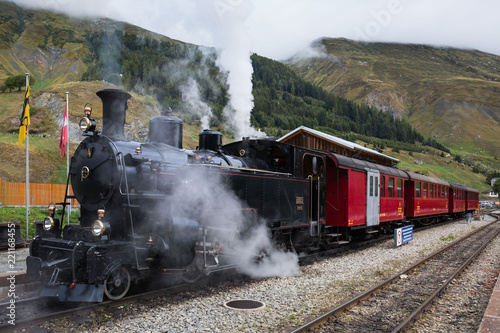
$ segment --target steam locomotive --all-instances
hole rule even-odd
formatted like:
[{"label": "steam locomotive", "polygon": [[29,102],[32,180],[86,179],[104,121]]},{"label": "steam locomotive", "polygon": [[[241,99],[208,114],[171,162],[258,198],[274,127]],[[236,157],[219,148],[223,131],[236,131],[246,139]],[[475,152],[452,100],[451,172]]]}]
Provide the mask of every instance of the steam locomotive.
[{"label": "steam locomotive", "polygon": [[391,230],[394,226],[421,221],[433,221],[478,209],[478,191],[429,177],[346,157],[330,152],[302,148],[278,142],[272,139],[248,139],[223,145],[220,132],[205,130],[199,134],[199,145],[196,150],[182,149],[182,121],[172,115],[161,115],[150,120],[148,142],[127,141],[123,131],[129,93],[120,90],[108,89],[97,92],[103,103],[103,123],[101,132],[96,129],[96,123],[89,112],[79,123],[85,139],[78,146],[72,159],[68,177],[81,208],[80,223],[67,225],[61,230],[60,220],[51,212],[37,231],[27,259],[27,274],[33,278],[45,280],[41,296],[53,296],[65,301],[102,301],[105,296],[113,301],[124,297],[133,282],[144,278],[177,275],[188,281],[196,280],[200,275],[241,266],[243,258],[257,260],[266,254],[265,245],[248,246],[248,240],[256,230],[263,230],[273,247],[285,252],[309,252],[341,245],[356,237],[363,237]]}]

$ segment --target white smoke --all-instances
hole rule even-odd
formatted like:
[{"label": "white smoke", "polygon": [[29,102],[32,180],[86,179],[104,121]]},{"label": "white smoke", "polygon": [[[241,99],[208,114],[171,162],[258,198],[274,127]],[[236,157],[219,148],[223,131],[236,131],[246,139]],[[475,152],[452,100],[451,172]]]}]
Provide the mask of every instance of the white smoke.
[{"label": "white smoke", "polygon": [[[271,235],[263,220],[256,224],[245,216],[244,206],[225,182],[223,177],[200,166],[200,169],[185,171],[178,178],[187,180],[175,187],[175,191],[172,196],[170,213],[174,216],[184,216],[197,221],[202,225],[211,226],[207,241],[218,241],[223,243],[223,252],[230,257],[223,256],[229,261],[225,264],[235,264],[239,272],[254,277],[289,276],[299,273],[298,256],[290,252],[285,252],[277,248],[271,239]],[[259,255],[264,255],[260,260],[256,260]]]},{"label": "white smoke", "polygon": [[[231,252],[238,260],[240,264],[237,269],[240,272],[254,278],[278,276],[291,276],[299,273],[298,257],[295,253],[282,251],[276,248],[272,242],[269,232],[265,225],[258,225],[249,232],[245,238],[239,240],[239,243],[231,247]],[[255,257],[256,254],[261,256],[257,261]]]},{"label": "white smoke", "polygon": [[221,2],[214,7],[221,24],[215,35],[216,42],[220,46],[222,50],[218,58],[218,65],[222,68],[228,71],[229,95],[229,101],[224,110],[230,128],[234,129],[235,139],[239,139],[243,137],[253,137],[260,138],[265,137],[265,133],[252,127],[250,123],[251,112],[254,107],[252,89],[253,89],[252,80],[253,69],[250,57],[251,55],[252,40],[248,32],[246,25],[247,20],[253,9],[252,3],[245,1],[233,1],[228,3]]},{"label": "white smoke", "polygon": [[193,78],[189,76],[188,82],[180,87],[181,92],[183,101],[187,103],[190,111],[200,117],[201,129],[208,129],[210,124],[210,120],[213,114],[211,109],[206,103],[202,101],[200,97],[200,93],[197,81]]}]

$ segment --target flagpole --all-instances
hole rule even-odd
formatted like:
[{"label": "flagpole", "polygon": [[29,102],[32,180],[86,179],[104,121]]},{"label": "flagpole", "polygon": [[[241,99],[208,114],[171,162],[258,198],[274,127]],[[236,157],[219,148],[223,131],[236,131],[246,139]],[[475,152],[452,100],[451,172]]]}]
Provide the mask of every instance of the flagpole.
[{"label": "flagpole", "polygon": [[[66,140],[67,138],[66,146],[67,168],[67,178],[69,174],[69,92],[66,92],[66,108],[65,113],[66,111],[67,127],[67,135]],[[69,202],[68,219],[68,225],[70,224],[71,206],[71,199],[69,199],[70,203]],[[67,196],[69,196],[69,187],[66,188],[67,192]]]},{"label": "flagpole", "polygon": [[[27,123],[26,128],[26,240],[29,240],[29,126]],[[29,73],[25,73],[26,75],[26,89],[29,89]]]}]

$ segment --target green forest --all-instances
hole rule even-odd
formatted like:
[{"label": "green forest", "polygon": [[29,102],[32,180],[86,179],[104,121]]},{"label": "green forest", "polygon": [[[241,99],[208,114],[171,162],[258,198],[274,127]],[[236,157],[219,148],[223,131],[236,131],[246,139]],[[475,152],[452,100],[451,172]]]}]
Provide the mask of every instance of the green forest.
[{"label": "green forest", "polygon": [[[228,100],[227,91],[226,75],[216,64],[216,50],[191,45],[142,37],[116,30],[113,34],[87,31],[84,35],[90,46],[90,55],[84,60],[90,64],[81,80],[105,80],[135,91],[153,95],[164,109],[170,108],[184,114],[189,114],[188,106],[182,99],[181,87],[190,77],[197,82],[201,99],[214,111],[210,126],[217,127],[225,121],[222,111]],[[263,130],[270,136],[280,136],[302,125],[339,136],[353,138],[353,134],[382,139],[385,144],[396,149],[403,143],[412,144],[418,142],[448,152],[449,150],[434,140],[424,138],[404,119],[394,119],[391,113],[385,113],[365,104],[358,104],[336,95],[300,78],[294,71],[282,63],[254,54],[251,58],[254,70],[253,81],[254,109],[251,116],[252,125]]]}]

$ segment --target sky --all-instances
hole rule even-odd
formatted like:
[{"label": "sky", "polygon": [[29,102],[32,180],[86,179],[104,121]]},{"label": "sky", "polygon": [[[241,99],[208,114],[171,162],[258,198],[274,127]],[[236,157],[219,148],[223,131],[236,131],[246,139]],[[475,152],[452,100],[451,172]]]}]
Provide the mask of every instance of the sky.
[{"label": "sky", "polygon": [[[83,18],[97,16],[127,22],[171,38],[194,44],[214,47],[218,50],[217,65],[227,73],[228,93],[229,100],[223,111],[228,125],[232,129],[236,139],[243,137],[262,137],[267,134],[251,126],[251,112],[254,106],[252,90],[252,75],[253,71],[250,55],[254,53],[276,60],[286,60],[298,54],[307,56],[310,43],[322,37],[343,38],[365,41],[412,43],[480,50],[486,52],[500,55],[500,1],[495,0],[290,0],[11,0],[17,4],[26,7],[56,11]],[[191,111],[210,118],[211,109]],[[198,96],[199,89],[196,84],[191,87],[193,93],[185,96]],[[192,100],[190,105],[202,105],[199,100]]]},{"label": "sky", "polygon": [[[277,60],[283,60],[304,49],[314,40],[321,37],[341,37],[358,40],[427,44],[479,50],[500,55],[500,1],[492,0],[306,0],[122,0],[13,0],[18,4],[64,12],[74,16],[102,16],[131,23],[178,40],[208,46],[225,47],[240,35],[252,52]],[[237,29],[233,29],[229,20],[238,25]]]}]

